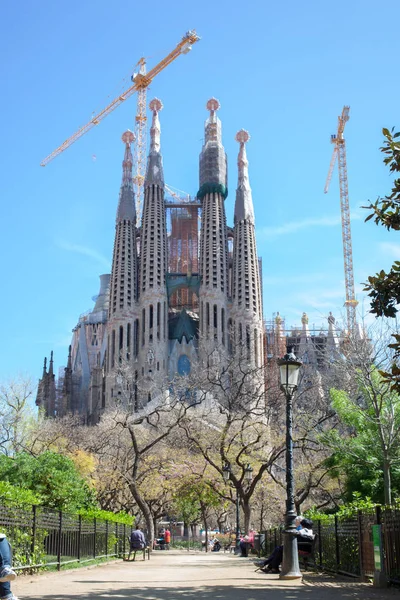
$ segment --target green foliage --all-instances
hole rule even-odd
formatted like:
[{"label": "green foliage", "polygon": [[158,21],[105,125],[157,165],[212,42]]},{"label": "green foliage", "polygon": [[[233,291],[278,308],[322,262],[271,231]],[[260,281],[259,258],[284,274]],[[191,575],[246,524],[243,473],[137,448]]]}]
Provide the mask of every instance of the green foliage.
[{"label": "green foliage", "polygon": [[400,492],[400,437],[398,433],[400,426],[400,398],[397,393],[391,391],[383,376],[376,368],[372,368],[366,383],[361,374],[356,374],[358,381],[358,393],[355,399],[349,397],[345,391],[333,389],[330,391],[333,408],[339,417],[342,427],[327,432],[320,438],[323,444],[333,451],[332,455],[325,461],[325,465],[331,469],[331,476],[339,478],[341,474],[345,473],[345,500],[351,501],[355,492],[371,498],[373,502],[384,502],[385,488],[383,473],[385,463],[390,470],[392,489]]},{"label": "green foliage", "polygon": [[176,491],[173,497],[173,502],[175,509],[182,517],[185,523],[191,523],[199,517],[202,505],[208,508],[217,507],[221,505],[221,500],[217,493],[208,485],[206,480],[193,477],[189,477],[184,480]]},{"label": "green foliage", "polygon": [[0,481],[0,505],[8,507],[29,507],[33,505],[37,505],[42,503],[42,497],[38,494],[36,494],[30,490],[24,489],[18,486],[13,485],[7,481]]},{"label": "green foliage", "polygon": [[51,508],[73,512],[82,508],[96,508],[95,492],[78,472],[72,460],[60,454],[52,452],[45,452],[37,457],[24,453],[18,453],[11,457],[3,455],[0,456],[0,479],[30,491],[41,499],[41,503]]},{"label": "green foliage", "polygon": [[374,511],[377,505],[370,497],[363,497],[361,493],[357,492],[353,492],[353,501],[339,507],[334,513],[330,514],[321,511],[314,506],[306,511],[304,516],[314,521],[321,521],[321,523],[330,523],[334,520],[335,516],[340,520],[344,520],[353,517],[359,511],[366,513]]},{"label": "green foliage", "polygon": [[177,540],[170,544],[171,548],[178,549],[185,549],[187,550],[188,548],[201,550],[202,549],[202,545],[200,541],[194,540],[190,540],[190,543],[186,540]]},{"label": "green foliage", "polygon": [[[383,270],[373,276],[368,277],[368,281],[364,290],[368,292],[371,299],[371,312],[377,316],[395,317],[398,310],[397,306],[400,302],[400,261],[395,261],[388,273]],[[376,224],[396,231],[400,231],[400,178],[395,178],[391,193],[383,199],[379,197],[376,202],[364,208],[373,209],[366,219],[367,221],[373,218]],[[384,156],[383,162],[389,169],[391,173],[400,173],[400,132],[394,133],[394,128],[390,131],[384,127],[383,134],[386,139],[380,150]],[[395,351],[393,364],[389,372],[382,372],[383,376],[390,382],[394,391],[400,392],[400,370],[396,363],[400,357],[400,335],[394,334],[394,341],[389,347]]]},{"label": "green foliage", "polygon": [[107,520],[110,522],[132,526],[135,522],[135,517],[124,512],[114,513],[107,511],[99,509],[81,509],[76,513],[81,515],[84,520],[93,520],[94,518],[105,521]]}]

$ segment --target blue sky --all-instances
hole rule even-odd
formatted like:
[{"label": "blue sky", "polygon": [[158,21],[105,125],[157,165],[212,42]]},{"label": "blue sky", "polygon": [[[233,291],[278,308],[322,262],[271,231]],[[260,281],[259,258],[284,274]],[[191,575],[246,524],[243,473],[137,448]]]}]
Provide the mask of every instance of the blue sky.
[{"label": "blue sky", "polygon": [[127,86],[136,61],[144,54],[150,69],[175,46],[187,29],[195,28],[202,38],[189,55],[180,57],[154,80],[148,96],[161,98],[165,108],[160,114],[166,183],[195,195],[198,188],[198,156],[201,146],[206,101],[212,96],[219,98],[224,142],[229,161],[229,195],[226,201],[228,220],[232,224],[238,146],[233,137],[241,127],[251,132],[248,154],[256,218],[259,254],[263,257],[264,309],[266,320],[279,310],[288,325],[300,324],[301,312],[308,312],[311,323],[321,327],[330,309],[339,318],[345,297],[337,170],[327,196],[323,191],[332,151],[329,141],[344,103],[351,106],[346,132],[356,289],[361,311],[369,310],[360,290],[367,276],[399,259],[400,242],[395,235],[364,221],[363,203],[389,192],[391,179],[380,158],[381,127],[399,126],[398,38],[393,31],[400,18],[399,0],[330,2],[313,1],[273,3],[268,0],[195,2],[153,0],[150,4],[124,1],[2,0],[0,24],[1,125],[0,190],[3,217],[0,243],[2,280],[1,311],[0,379],[22,372],[37,378],[41,372],[43,356],[54,349],[56,368],[65,363],[71,332],[80,314],[93,306],[91,297],[97,293],[100,273],[109,272],[123,153],[121,132],[134,126],[135,96],[48,166],[42,169],[39,162]]}]

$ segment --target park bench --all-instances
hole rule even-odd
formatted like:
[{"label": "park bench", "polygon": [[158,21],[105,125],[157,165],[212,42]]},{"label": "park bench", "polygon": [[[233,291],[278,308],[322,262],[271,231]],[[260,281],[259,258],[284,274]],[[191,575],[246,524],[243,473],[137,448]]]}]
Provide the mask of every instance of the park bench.
[{"label": "park bench", "polygon": [[147,554],[147,559],[150,560],[150,550],[149,546],[145,546],[147,547],[137,549],[133,549],[129,552],[127,561],[128,560],[130,560],[130,555],[133,554],[133,559],[131,560],[135,561],[137,552],[138,553],[143,553],[143,560],[146,560],[146,556]]},{"label": "park bench", "polygon": [[309,543],[310,549],[308,550],[298,550],[299,560],[302,564],[305,569],[307,569],[309,565],[316,566],[315,559],[315,553],[316,545],[318,538],[318,534],[315,534],[314,539]]},{"label": "park bench", "polygon": [[[303,568],[307,570],[309,565],[316,567],[315,558],[315,551],[316,545],[318,538],[318,534],[315,534],[314,538],[309,544],[309,550],[298,550],[299,562]],[[258,566],[255,572],[259,571],[266,572],[263,566]]]}]

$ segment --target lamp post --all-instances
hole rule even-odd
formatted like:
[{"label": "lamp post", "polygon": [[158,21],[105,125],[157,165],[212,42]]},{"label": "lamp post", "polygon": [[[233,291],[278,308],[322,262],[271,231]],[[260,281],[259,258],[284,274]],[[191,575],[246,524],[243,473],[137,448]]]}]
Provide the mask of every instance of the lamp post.
[{"label": "lamp post", "polygon": [[283,550],[283,558],[280,579],[296,579],[302,577],[299,566],[297,547],[297,539],[293,532],[297,531],[295,526],[296,514],[294,500],[294,480],[293,457],[293,439],[292,435],[293,421],[293,396],[297,388],[299,372],[302,363],[297,359],[293,352],[290,350],[283,358],[278,361],[280,372],[280,386],[286,397],[286,501],[285,528]]},{"label": "lamp post", "polygon": [[[240,550],[240,506],[238,488],[239,487],[235,486],[236,492],[236,528],[235,553],[238,554]],[[223,466],[222,471],[223,477],[225,482],[230,482],[232,472],[230,463],[227,463]],[[245,480],[249,486],[252,480],[253,472],[253,468],[248,464],[245,469]]]}]

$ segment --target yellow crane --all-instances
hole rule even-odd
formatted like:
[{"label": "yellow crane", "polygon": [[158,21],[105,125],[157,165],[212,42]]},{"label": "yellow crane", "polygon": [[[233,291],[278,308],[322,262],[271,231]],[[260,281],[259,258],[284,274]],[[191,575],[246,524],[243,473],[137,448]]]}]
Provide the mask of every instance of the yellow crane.
[{"label": "yellow crane", "polygon": [[349,119],[350,106],[344,106],[341,114],[338,118],[338,123],[337,134],[331,135],[331,142],[334,147],[324,191],[326,193],[328,192],[331,179],[336,162],[338,159],[339,182],[341,210],[342,234],[344,262],[346,297],[345,305],[347,314],[347,324],[349,333],[354,332],[356,327],[356,309],[358,302],[355,298],[353,264],[351,231],[350,214],[348,190],[347,164],[346,159],[346,148],[344,134],[345,125]]},{"label": "yellow crane", "polygon": [[133,85],[117,97],[106,107],[66,140],[40,163],[43,167],[68,148],[81,137],[102,121],[107,116],[133,94],[138,92],[137,112],[135,120],[136,141],[135,150],[135,172],[134,183],[136,188],[137,208],[138,217],[140,216],[146,152],[146,90],[154,78],[158,74],[181,54],[186,54],[190,51],[193,44],[200,40],[195,30],[189,30],[174,49],[169,54],[147,73],[145,59],[141,58],[138,63],[140,71],[132,77]]}]

